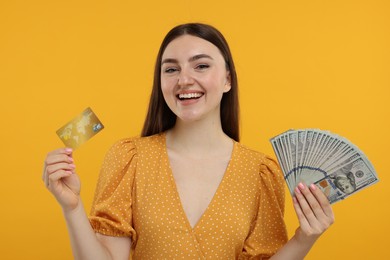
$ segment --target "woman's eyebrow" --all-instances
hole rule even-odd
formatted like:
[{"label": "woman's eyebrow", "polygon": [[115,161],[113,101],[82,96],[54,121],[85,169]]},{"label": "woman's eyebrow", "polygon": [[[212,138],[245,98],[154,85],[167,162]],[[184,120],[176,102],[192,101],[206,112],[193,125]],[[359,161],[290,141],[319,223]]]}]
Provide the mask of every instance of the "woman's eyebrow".
[{"label": "woman's eyebrow", "polygon": [[[193,56],[189,58],[189,62],[192,62],[203,58],[207,58],[212,60],[214,59],[210,56],[206,54],[199,54],[194,56]],[[167,58],[163,60],[162,59],[161,65],[163,65],[165,63],[178,63],[178,60],[176,59],[171,58]]]},{"label": "woman's eyebrow", "polygon": [[190,58],[189,61],[192,62],[202,58],[207,58],[212,60],[214,59],[210,56],[206,54],[199,54],[197,55],[196,55]]},{"label": "woman's eyebrow", "polygon": [[167,58],[163,60],[162,59],[161,65],[163,65],[165,63],[178,63],[178,60],[177,59]]}]

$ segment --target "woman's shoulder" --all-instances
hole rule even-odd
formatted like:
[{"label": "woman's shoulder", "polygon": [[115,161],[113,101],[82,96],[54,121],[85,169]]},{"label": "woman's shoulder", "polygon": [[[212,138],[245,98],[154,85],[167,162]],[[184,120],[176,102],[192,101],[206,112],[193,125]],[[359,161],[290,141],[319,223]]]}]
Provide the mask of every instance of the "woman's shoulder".
[{"label": "woman's shoulder", "polygon": [[111,150],[113,150],[119,152],[128,152],[132,151],[135,152],[139,152],[146,149],[154,149],[164,144],[164,135],[165,134],[161,133],[160,134],[156,134],[151,136],[141,137],[143,136],[138,136],[128,137],[120,139],[113,144],[111,148]]},{"label": "woman's shoulder", "polygon": [[244,144],[238,142],[236,143],[237,153],[241,156],[242,156],[257,160],[257,161],[264,162],[268,160],[273,160],[272,157],[260,151],[254,149]]},{"label": "woman's shoulder", "polygon": [[[244,145],[240,143],[237,143],[237,157],[243,167],[247,168],[253,166],[251,167],[256,167],[256,171],[258,175],[262,181],[262,183],[277,190],[281,190],[282,193],[284,182],[284,177],[282,172],[276,160],[270,156],[261,152],[255,150]],[[284,194],[280,193],[279,196],[284,198]]]},{"label": "woman's shoulder", "polygon": [[237,147],[236,151],[237,155],[241,161],[245,162],[247,165],[254,164],[260,167],[260,172],[268,172],[279,173],[280,169],[277,162],[274,158],[269,155],[251,148],[248,146],[241,143],[236,143],[236,147]]}]

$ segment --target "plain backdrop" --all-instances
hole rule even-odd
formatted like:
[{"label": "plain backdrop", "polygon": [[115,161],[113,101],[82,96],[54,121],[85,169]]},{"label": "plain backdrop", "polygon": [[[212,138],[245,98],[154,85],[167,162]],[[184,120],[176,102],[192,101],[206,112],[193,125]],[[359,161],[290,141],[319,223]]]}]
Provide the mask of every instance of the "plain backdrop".
[{"label": "plain backdrop", "polygon": [[[237,68],[240,88],[242,143],[252,148],[274,156],[268,139],[290,128],[318,128],[331,131],[347,138],[363,150],[378,171],[380,182],[334,205],[336,222],[319,240],[306,259],[390,259],[388,251],[390,186],[389,182],[390,110],[390,2],[386,0],[340,0],[212,1],[208,0],[134,1],[61,0],[9,1],[2,0],[0,4],[0,156],[1,168],[0,259],[72,259],[68,236],[60,207],[46,189],[41,179],[43,161],[48,151],[64,146],[54,132],[88,107],[92,108],[105,125],[105,129],[74,152],[74,156],[82,184],[82,197],[87,213],[90,208],[101,163],[108,148],[120,138],[139,135],[145,115],[151,88],[154,62],[162,37],[175,25],[188,22],[204,22],[218,27],[230,43]],[[289,194],[286,193],[286,220],[290,237],[298,225]]]}]

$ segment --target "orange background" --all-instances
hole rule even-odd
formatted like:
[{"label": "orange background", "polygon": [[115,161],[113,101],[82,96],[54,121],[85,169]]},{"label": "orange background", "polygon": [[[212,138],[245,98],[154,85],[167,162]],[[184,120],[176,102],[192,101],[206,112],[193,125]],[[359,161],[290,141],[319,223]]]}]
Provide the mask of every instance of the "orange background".
[{"label": "orange background", "polygon": [[[335,205],[336,222],[319,240],[306,259],[388,259],[389,208],[387,200],[390,196],[388,149],[390,145],[390,75],[390,2],[377,0],[235,1],[186,0],[158,1],[51,1],[47,0],[25,1],[2,1],[0,3],[0,101],[1,124],[0,133],[2,176],[0,191],[2,202],[0,221],[1,242],[0,253],[2,259],[72,259],[68,236],[60,208],[45,188],[41,179],[43,161],[47,152],[63,145],[54,132],[89,106],[94,110],[105,126],[104,130],[77,150],[74,155],[82,184],[82,196],[87,212],[90,207],[100,166],[105,152],[118,139],[139,134],[143,123],[151,87],[154,62],[160,42],[168,30],[177,24],[196,21],[212,24],[221,30],[230,43],[239,75],[242,118],[242,143],[269,154],[274,154],[268,139],[290,128],[317,128],[326,129],[346,137],[362,149],[373,163],[381,179],[379,183]],[[289,194],[286,198],[286,220],[291,237],[297,225]]]}]

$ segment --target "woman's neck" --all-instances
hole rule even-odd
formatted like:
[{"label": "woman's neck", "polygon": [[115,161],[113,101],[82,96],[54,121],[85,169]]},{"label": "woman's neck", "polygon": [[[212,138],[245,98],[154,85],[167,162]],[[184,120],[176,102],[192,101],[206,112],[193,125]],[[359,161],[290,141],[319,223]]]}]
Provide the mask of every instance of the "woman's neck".
[{"label": "woman's neck", "polygon": [[220,153],[227,150],[232,147],[232,139],[223,132],[220,121],[209,121],[183,122],[177,119],[175,126],[167,132],[167,148],[179,152],[183,152],[193,154],[195,155],[204,154]]}]

